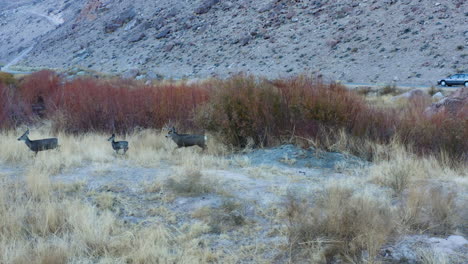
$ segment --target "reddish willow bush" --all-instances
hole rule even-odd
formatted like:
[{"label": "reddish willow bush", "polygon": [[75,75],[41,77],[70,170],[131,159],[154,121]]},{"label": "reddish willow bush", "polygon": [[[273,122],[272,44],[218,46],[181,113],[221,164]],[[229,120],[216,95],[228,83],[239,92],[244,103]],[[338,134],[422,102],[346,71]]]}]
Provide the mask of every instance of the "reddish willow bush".
[{"label": "reddish willow bush", "polygon": [[268,145],[271,141],[283,136],[289,136],[293,133],[300,136],[319,137],[323,127],[333,129],[344,129],[349,133],[359,137],[369,137],[382,140],[390,140],[390,135],[386,132],[395,120],[380,112],[370,108],[360,96],[338,84],[324,84],[305,77],[298,77],[285,80],[258,80],[254,77],[239,76],[223,81],[217,81],[216,85],[217,89],[213,94],[208,107],[205,107],[203,116],[204,126],[210,130],[219,131],[226,138],[229,143],[242,146],[247,144],[248,138],[252,138],[256,144]]},{"label": "reddish willow bush", "polygon": [[0,83],[0,128],[4,126],[10,126],[9,121],[10,121],[8,108],[9,108],[8,100],[9,98],[9,92],[6,86],[2,83]]},{"label": "reddish willow bush", "polygon": [[17,90],[16,97],[18,105],[21,105],[24,113],[23,122],[29,122],[35,118],[31,106],[39,103],[45,105],[45,118],[52,120],[57,129],[75,133],[91,131],[105,131],[128,132],[137,127],[146,128],[160,128],[170,121],[181,123],[190,128],[198,128],[193,121],[194,112],[197,106],[208,101],[208,86],[196,85],[172,85],[150,86],[129,81],[117,80],[77,79],[66,83],[56,74],[50,71],[42,71],[33,74],[22,81]]},{"label": "reddish willow bush", "polygon": [[14,96],[14,89],[9,85],[0,82],[0,129],[13,127],[24,122],[27,118],[27,114],[24,110],[24,104],[16,100]]},{"label": "reddish willow bush", "polygon": [[438,154],[445,152],[455,159],[467,160],[468,146],[468,127],[467,120],[454,118],[446,115],[440,115],[429,118],[424,115],[424,110],[428,103],[423,101],[411,101],[406,108],[398,109],[383,109],[369,106],[362,97],[339,84],[324,84],[302,76],[284,80],[259,80],[253,77],[237,76],[223,81],[215,81],[216,90],[213,90],[209,103],[200,109],[197,120],[208,130],[219,132],[227,142],[236,146],[245,146],[251,138],[258,145],[268,145],[275,144],[281,138],[289,138],[293,135],[322,139],[326,137],[334,137],[339,131],[344,129],[348,134],[356,138],[374,141],[385,144],[395,137],[400,138],[402,143],[422,154]]},{"label": "reddish willow bush", "polygon": [[144,86],[136,85],[130,88],[114,82],[97,82],[91,79],[82,79],[65,84],[61,92],[56,94],[54,100],[59,110],[61,120],[60,125],[62,129],[80,131],[98,130],[124,132],[129,131],[137,126],[145,128],[152,127],[160,128],[167,123],[171,121],[182,123],[188,127],[196,127],[192,117],[197,106],[208,100],[208,91],[206,87],[184,85]]},{"label": "reddish willow bush", "polygon": [[455,118],[440,114],[428,119],[423,113],[428,102],[411,102],[408,107],[397,109],[383,109],[370,106],[360,95],[337,84],[325,84],[303,76],[273,81],[240,75],[224,80],[216,80],[203,84],[172,84],[153,86],[125,80],[78,79],[67,82],[51,71],[40,71],[20,81],[16,88],[0,84],[0,127],[9,127],[33,121],[38,118],[31,109],[32,105],[42,103],[46,110],[43,118],[52,120],[57,129],[75,133],[91,131],[129,132],[137,127],[148,128],[160,128],[169,122],[177,122],[184,129],[200,130],[205,129],[219,134],[226,143],[241,147],[247,145],[250,138],[258,145],[267,146],[277,144],[284,138],[289,138],[293,135],[316,138],[333,137],[336,132],[343,130],[355,138],[386,143],[395,137],[418,152],[424,154],[436,154],[444,152],[457,159],[466,160],[468,149],[468,120],[461,118]]}]

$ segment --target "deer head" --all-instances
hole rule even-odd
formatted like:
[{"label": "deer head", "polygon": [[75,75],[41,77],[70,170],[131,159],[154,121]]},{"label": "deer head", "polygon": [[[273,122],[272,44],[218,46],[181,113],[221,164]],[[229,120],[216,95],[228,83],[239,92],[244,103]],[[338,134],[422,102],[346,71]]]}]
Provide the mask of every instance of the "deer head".
[{"label": "deer head", "polygon": [[29,129],[27,129],[25,133],[20,137],[19,136],[18,141],[24,140],[25,142],[28,138],[29,133]]}]

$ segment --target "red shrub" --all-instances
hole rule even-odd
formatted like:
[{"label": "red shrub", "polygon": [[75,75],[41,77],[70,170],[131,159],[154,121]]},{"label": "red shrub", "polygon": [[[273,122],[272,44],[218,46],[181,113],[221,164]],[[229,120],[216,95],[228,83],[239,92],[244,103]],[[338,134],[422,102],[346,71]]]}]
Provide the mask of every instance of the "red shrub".
[{"label": "red shrub", "polygon": [[54,100],[57,104],[62,122],[56,124],[62,129],[75,132],[82,131],[96,130],[126,132],[138,127],[155,127],[159,128],[171,120],[176,121],[192,126],[192,118],[195,108],[200,104],[208,100],[208,93],[206,88],[199,86],[175,85],[155,86],[148,86],[133,84],[129,87],[124,87],[117,81],[101,81],[93,79],[79,79],[65,84],[61,92],[56,94]]},{"label": "red shrub", "polygon": [[0,84],[0,129],[8,128],[16,126],[18,124],[23,123],[29,121],[28,117],[24,110],[24,104],[15,100],[14,94],[14,90],[1,83]]},{"label": "red shrub", "polygon": [[417,113],[406,113],[401,120],[398,127],[398,134],[404,145],[411,146],[420,154],[439,154],[443,151],[450,155],[455,160],[468,160],[468,119],[454,118],[446,113],[441,113],[428,118],[421,112]]},{"label": "red shrub", "polygon": [[8,112],[9,104],[9,92],[7,88],[4,84],[0,83],[0,128],[6,127],[10,125],[9,122],[9,110]]},{"label": "red shrub", "polygon": [[57,110],[57,104],[54,100],[54,96],[59,92],[62,86],[61,84],[62,80],[56,73],[51,71],[43,70],[32,74],[23,79],[20,84],[17,91],[18,101],[23,104],[23,111],[29,116],[33,116],[33,112],[32,105],[39,105],[44,108],[45,113],[51,114]]},{"label": "red shrub", "polygon": [[[326,85],[320,82],[302,76],[285,80],[258,80],[251,76],[247,77],[240,75],[224,81],[220,81],[216,84],[217,90],[210,101],[211,107],[205,108],[209,111],[206,125],[208,129],[221,132],[226,138],[229,143],[242,146],[246,144],[248,138],[252,138],[257,144],[266,145],[273,139],[294,134],[302,136],[318,136],[320,128],[324,126],[332,128],[344,128],[352,132],[361,114],[366,112],[367,106],[361,97],[340,85],[334,84]],[[367,125],[362,131],[366,132]]]}]

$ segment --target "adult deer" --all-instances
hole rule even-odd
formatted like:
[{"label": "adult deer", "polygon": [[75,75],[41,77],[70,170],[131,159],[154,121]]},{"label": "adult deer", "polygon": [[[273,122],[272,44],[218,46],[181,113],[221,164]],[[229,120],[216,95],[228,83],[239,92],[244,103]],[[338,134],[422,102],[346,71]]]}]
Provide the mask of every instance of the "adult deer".
[{"label": "adult deer", "polygon": [[185,147],[195,146],[196,145],[200,147],[204,150],[206,149],[206,145],[207,137],[206,135],[186,134],[178,134],[174,126],[173,128],[170,128],[167,135],[166,134],[166,138],[170,138],[177,144],[178,148]]},{"label": "adult deer", "polygon": [[40,151],[48,150],[50,149],[54,149],[58,147],[58,139],[56,138],[51,138],[36,140],[30,140],[28,136],[29,134],[29,128],[22,136],[18,138],[18,142],[19,141],[23,140],[27,146],[28,146],[31,151],[35,152],[35,156]]}]

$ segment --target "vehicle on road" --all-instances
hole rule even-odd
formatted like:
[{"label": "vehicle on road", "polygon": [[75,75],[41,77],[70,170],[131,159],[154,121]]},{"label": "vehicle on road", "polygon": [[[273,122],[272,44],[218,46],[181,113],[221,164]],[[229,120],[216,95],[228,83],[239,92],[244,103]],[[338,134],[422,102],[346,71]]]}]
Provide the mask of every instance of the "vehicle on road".
[{"label": "vehicle on road", "polygon": [[444,86],[461,85],[465,85],[463,86],[468,87],[468,73],[462,73],[458,74],[455,74],[443,79],[439,80],[438,83],[439,85]]}]

